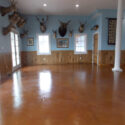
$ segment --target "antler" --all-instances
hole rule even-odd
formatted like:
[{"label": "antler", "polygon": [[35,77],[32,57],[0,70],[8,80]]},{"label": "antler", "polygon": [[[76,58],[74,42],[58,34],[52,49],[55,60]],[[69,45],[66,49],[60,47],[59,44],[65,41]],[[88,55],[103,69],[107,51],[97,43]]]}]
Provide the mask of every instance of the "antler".
[{"label": "antler", "polygon": [[84,25],[82,24],[86,25],[87,23],[87,22],[86,20],[83,24],[81,21],[79,21],[80,25]]},{"label": "antler", "polygon": [[68,25],[71,21],[70,19],[66,24]]},{"label": "antler", "polygon": [[41,22],[39,18],[36,16],[36,19],[40,22]]},{"label": "antler", "polygon": [[13,2],[13,0],[9,0],[10,4],[14,3]]},{"label": "antler", "polygon": [[48,20],[48,15],[46,18],[46,23]]},{"label": "antler", "polygon": [[11,0],[12,4],[14,4],[16,2],[13,0]]},{"label": "antler", "polygon": [[17,3],[17,1],[13,0],[9,0],[11,4],[12,5],[16,5]]},{"label": "antler", "polygon": [[58,20],[60,23],[60,24],[64,23],[62,21]]}]

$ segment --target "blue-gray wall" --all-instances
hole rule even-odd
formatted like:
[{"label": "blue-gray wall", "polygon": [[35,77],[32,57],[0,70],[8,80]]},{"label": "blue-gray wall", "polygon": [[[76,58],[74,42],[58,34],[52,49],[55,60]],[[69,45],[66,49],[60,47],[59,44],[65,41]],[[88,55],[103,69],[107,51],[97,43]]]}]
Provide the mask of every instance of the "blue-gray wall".
[{"label": "blue-gray wall", "polygon": [[[68,36],[68,31],[67,34],[65,37],[66,39],[67,37],[69,38],[70,44],[69,43],[69,48],[63,49],[60,48],[60,49],[56,47],[56,40],[53,36],[52,30],[58,30],[59,24],[58,20],[66,21],[70,20],[72,21],[69,26],[68,29],[73,29],[74,33],[76,33],[78,33],[79,21],[84,22],[88,21],[87,22],[87,24],[85,28],[85,32],[83,33],[87,33],[88,37],[87,46],[89,51],[93,49],[93,36],[94,32],[89,29],[93,28],[91,27],[97,24],[99,25],[99,28],[97,32],[99,33],[99,50],[114,50],[115,48],[115,46],[113,45],[108,45],[108,22],[107,18],[116,18],[117,14],[117,11],[115,10],[98,10],[88,16],[49,16],[49,20],[47,26],[47,32],[45,32],[50,34],[51,46],[51,50],[74,50],[74,34],[73,34],[72,38],[69,37]],[[37,49],[37,34],[40,34],[40,26],[38,22],[35,17],[36,16],[27,16],[29,15],[25,16],[28,20],[26,25],[25,28],[29,30],[29,34],[26,38],[22,40],[23,44],[23,51],[36,51]],[[123,20],[123,27],[122,44],[122,50],[125,50],[125,29],[125,20]],[[35,46],[27,46],[27,38],[30,37],[34,37],[35,44],[33,45]],[[41,18],[46,16],[39,16]],[[58,38],[60,37],[58,33]]]},{"label": "blue-gray wall", "polygon": [[[105,18],[115,18],[117,15],[117,11],[115,10],[98,10],[87,16],[49,16],[49,20],[47,26],[47,32],[45,32],[50,34],[51,46],[51,50],[74,50],[74,34],[77,33],[78,33],[79,22],[87,22],[84,33],[87,33],[88,36],[87,45],[88,50],[92,50],[93,48],[93,36],[94,32],[90,30],[94,25],[98,24],[99,26],[99,30],[97,31],[99,34],[99,50],[114,50],[116,46],[112,45],[108,45],[108,20]],[[24,51],[36,51],[37,49],[37,34],[40,34],[40,27],[39,23],[36,19],[35,16],[31,16],[25,15],[25,16],[27,19],[27,23],[24,28],[29,30],[29,32],[28,36],[20,41],[20,43],[22,43],[22,48],[20,48]],[[64,37],[67,38],[69,38],[69,48],[64,49],[58,48],[56,46],[56,40],[53,36],[52,30],[58,30],[59,24],[58,20],[65,21],[71,20],[71,22],[69,26],[68,27],[68,31],[72,28],[74,33],[72,37],[68,37],[69,32],[66,33],[68,34]],[[7,15],[3,17],[0,16],[0,53],[6,53],[11,51],[10,43],[10,39],[9,35],[5,36],[2,35],[2,28],[8,25],[9,23],[8,19],[8,15]],[[122,50],[125,50],[125,19],[123,19],[123,23],[122,42]],[[34,37],[34,46],[27,46],[27,38],[30,37]],[[0,5],[6,6],[10,5],[9,4],[8,0],[0,0]],[[41,18],[46,16],[39,16]],[[60,38],[59,34],[58,33],[58,38]],[[125,18],[125,13],[124,16]],[[21,46],[21,44],[19,45]]]},{"label": "blue-gray wall", "polygon": [[[8,17],[9,16],[4,16],[3,18],[0,14],[0,53],[7,53],[11,51],[10,42],[10,40],[9,35],[5,36],[2,35],[2,28],[7,26],[9,24]],[[7,6],[8,6],[8,2],[5,0],[0,0],[0,5]]]},{"label": "blue-gray wall", "polygon": [[[47,24],[47,29],[46,33],[49,33],[51,42],[51,50],[69,50],[74,50],[74,34],[77,33],[78,33],[78,29],[80,24],[79,23],[80,21],[84,23],[85,22],[87,22],[88,18],[89,17],[83,16],[49,16],[49,20]],[[35,45],[33,46],[27,46],[27,37],[21,41],[23,41],[23,50],[26,51],[36,51],[37,49],[37,34],[38,34],[42,33],[40,31],[40,25],[38,21],[37,21],[35,16],[26,16],[27,20],[28,18],[27,25],[26,24],[25,29],[28,29],[29,31],[28,37],[34,37]],[[53,35],[52,31],[54,30],[58,30],[59,25],[60,25],[58,20],[64,21],[65,22],[69,20],[71,20],[71,23],[69,24],[67,33],[65,37],[63,38],[69,38],[69,48],[65,48],[65,49],[64,48],[60,49],[62,48],[57,48],[56,45],[56,40],[53,36]],[[88,23],[87,25],[86,23],[85,32],[83,32],[88,34],[88,40],[87,44],[88,46],[88,50],[91,50],[92,48],[91,43],[92,39],[91,34],[92,32],[90,30],[91,28]],[[73,31],[73,36],[71,37],[68,36],[69,32],[69,29],[72,29]],[[60,38],[60,36],[58,33],[57,38]],[[46,16],[39,16],[41,18]]]},{"label": "blue-gray wall", "polygon": [[[8,16],[9,15],[6,15],[2,17],[0,13],[0,53],[10,53],[11,51],[10,34],[9,36],[9,34],[5,36],[2,34],[2,30],[4,26],[5,27],[9,25]],[[9,4],[8,0],[0,0],[0,5],[3,6],[9,6]],[[20,39],[20,50],[22,45],[21,41]],[[20,29],[17,29],[18,33]]]},{"label": "blue-gray wall", "polygon": [[[101,24],[102,26],[101,30],[102,28],[101,39],[101,50],[114,50],[115,48],[115,46],[113,45],[108,45],[108,19],[106,18],[116,18],[117,16],[117,11],[115,10],[99,10],[98,13],[101,13],[101,19],[102,17],[101,21],[102,19]],[[122,50],[125,50],[125,18],[124,20],[125,15],[124,13],[123,21],[123,25],[122,32],[123,30],[122,35]]]}]

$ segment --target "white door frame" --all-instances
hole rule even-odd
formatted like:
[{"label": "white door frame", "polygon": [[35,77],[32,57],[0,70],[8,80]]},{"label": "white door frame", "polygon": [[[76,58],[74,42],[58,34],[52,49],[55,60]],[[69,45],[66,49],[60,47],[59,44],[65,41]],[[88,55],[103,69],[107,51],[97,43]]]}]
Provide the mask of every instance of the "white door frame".
[{"label": "white door frame", "polygon": [[92,42],[93,40],[92,45],[92,64],[94,64],[94,35],[98,34],[98,48],[97,52],[98,50],[97,55],[97,66],[99,63],[99,32],[97,31],[98,32],[94,32],[92,36]]},{"label": "white door frame", "polygon": [[[20,55],[20,43],[19,43],[19,58],[20,58],[20,64],[15,67],[14,68],[12,63],[12,72],[13,72],[21,67],[21,57],[20,57],[21,55]],[[13,32],[13,33],[18,34],[18,42],[19,42],[19,32],[16,29],[11,29],[11,32]],[[11,37],[10,37],[10,43],[11,43]],[[11,54],[12,54],[12,48],[11,48]],[[12,55],[11,55],[11,59],[12,59]],[[13,62],[12,62],[13,63]]]}]

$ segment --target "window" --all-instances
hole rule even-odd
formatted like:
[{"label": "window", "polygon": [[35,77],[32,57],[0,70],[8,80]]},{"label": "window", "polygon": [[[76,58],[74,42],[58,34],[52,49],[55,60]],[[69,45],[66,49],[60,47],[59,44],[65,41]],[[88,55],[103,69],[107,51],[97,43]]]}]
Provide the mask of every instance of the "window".
[{"label": "window", "polygon": [[49,35],[38,35],[38,55],[47,55],[51,54],[50,46]]},{"label": "window", "polygon": [[11,44],[12,56],[12,60],[13,68],[17,68],[20,64],[20,56],[19,47],[19,43],[18,34],[14,32],[11,32],[10,35]]},{"label": "window", "polygon": [[76,34],[75,37],[75,45],[74,43],[75,47],[75,54],[86,54],[87,52],[87,35],[85,34]]}]

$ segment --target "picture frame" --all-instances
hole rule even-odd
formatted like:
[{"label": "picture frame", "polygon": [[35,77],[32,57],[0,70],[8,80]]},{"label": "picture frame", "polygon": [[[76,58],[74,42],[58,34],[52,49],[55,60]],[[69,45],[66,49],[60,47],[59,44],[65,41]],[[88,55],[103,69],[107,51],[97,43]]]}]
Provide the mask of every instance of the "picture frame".
[{"label": "picture frame", "polygon": [[57,40],[57,48],[69,48],[69,39],[67,38],[57,38],[56,42]]},{"label": "picture frame", "polygon": [[35,38],[31,37],[29,39],[28,37],[27,46],[34,46],[34,39]]},{"label": "picture frame", "polygon": [[108,45],[115,45],[116,41],[116,27],[117,19],[115,18],[108,18]]}]

